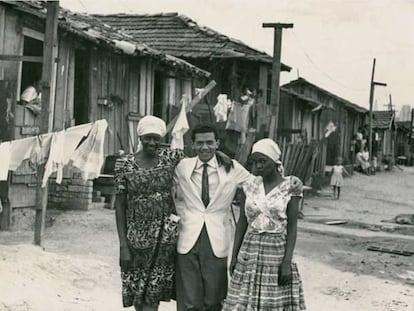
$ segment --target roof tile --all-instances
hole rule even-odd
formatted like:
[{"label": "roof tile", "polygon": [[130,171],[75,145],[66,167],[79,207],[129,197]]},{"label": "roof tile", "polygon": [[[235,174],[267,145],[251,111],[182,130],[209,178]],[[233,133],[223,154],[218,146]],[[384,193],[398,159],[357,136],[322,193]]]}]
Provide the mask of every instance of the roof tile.
[{"label": "roof tile", "polygon": [[[177,13],[161,13],[157,14],[127,15],[129,14],[95,15],[105,23],[107,23],[118,29],[121,29],[132,36],[136,39],[142,41],[151,46],[178,57],[197,58],[219,58],[228,57],[239,58],[268,63],[272,63],[272,57],[265,53],[250,47],[241,41],[229,37],[207,27],[199,26],[195,21],[184,15],[180,15]],[[282,63],[282,70],[288,71],[291,68]],[[206,49],[200,52],[200,45],[203,45]],[[180,44],[182,40],[186,43],[184,45]]]}]

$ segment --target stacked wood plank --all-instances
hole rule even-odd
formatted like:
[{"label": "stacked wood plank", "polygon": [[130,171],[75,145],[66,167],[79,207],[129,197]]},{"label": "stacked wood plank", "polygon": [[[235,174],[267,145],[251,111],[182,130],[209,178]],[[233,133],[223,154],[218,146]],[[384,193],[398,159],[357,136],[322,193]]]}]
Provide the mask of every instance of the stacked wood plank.
[{"label": "stacked wood plank", "polygon": [[305,185],[311,185],[314,179],[324,174],[324,170],[326,162],[326,144],[319,142],[313,142],[309,144],[302,143],[290,144],[282,143],[282,162],[284,163],[285,175],[294,175],[301,179]]}]

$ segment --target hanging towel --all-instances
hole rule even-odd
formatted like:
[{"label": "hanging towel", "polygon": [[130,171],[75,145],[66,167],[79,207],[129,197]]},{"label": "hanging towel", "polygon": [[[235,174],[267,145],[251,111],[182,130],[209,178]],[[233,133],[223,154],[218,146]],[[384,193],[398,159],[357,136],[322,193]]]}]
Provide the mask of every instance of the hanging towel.
[{"label": "hanging towel", "polygon": [[53,133],[51,140],[50,147],[49,156],[46,164],[43,178],[42,183],[42,187],[45,187],[50,176],[53,172],[57,172],[56,183],[60,184],[62,180],[63,174],[64,149],[65,141],[65,134],[64,130],[59,132]]},{"label": "hanging towel", "polygon": [[50,152],[51,144],[53,133],[48,133],[50,134],[46,134],[37,136],[32,148],[29,159],[32,164],[39,165],[46,163],[47,160]]},{"label": "hanging towel", "polygon": [[37,138],[35,137],[30,137],[28,138],[16,140],[11,142],[11,156],[10,160],[9,169],[10,170],[14,171],[19,167],[23,160],[29,159]]},{"label": "hanging towel", "polygon": [[249,115],[250,108],[253,104],[250,102],[246,104],[242,104],[237,102],[233,102],[232,105],[231,111],[227,121],[226,128],[226,129],[233,130],[238,131],[236,132],[246,133],[248,129]]},{"label": "hanging towel", "polygon": [[0,154],[1,158],[0,165],[0,180],[7,180],[11,155],[11,143],[9,142],[4,142],[0,144]]},{"label": "hanging towel", "polygon": [[227,113],[229,109],[231,106],[231,100],[227,98],[227,94],[219,94],[217,98],[217,103],[214,107],[213,109],[216,117],[216,122],[226,122],[227,120]]},{"label": "hanging towel", "polygon": [[88,135],[93,125],[93,123],[89,123],[85,124],[69,128],[65,130],[65,134],[64,157],[64,162],[63,160],[64,165],[68,164],[69,161],[71,156],[74,152],[75,150],[80,144]]},{"label": "hanging towel", "polygon": [[186,132],[188,131],[189,127],[188,121],[187,118],[186,110],[188,99],[186,95],[183,95],[183,97],[180,111],[176,122],[172,131],[172,134],[171,149],[178,149],[183,150],[184,148],[184,141],[183,137]]},{"label": "hanging towel", "polygon": [[102,167],[104,162],[104,143],[105,135],[108,124],[106,120],[95,121],[86,139],[82,143],[74,152],[70,158],[71,164],[81,170],[82,177],[84,180],[93,179],[99,176]]}]

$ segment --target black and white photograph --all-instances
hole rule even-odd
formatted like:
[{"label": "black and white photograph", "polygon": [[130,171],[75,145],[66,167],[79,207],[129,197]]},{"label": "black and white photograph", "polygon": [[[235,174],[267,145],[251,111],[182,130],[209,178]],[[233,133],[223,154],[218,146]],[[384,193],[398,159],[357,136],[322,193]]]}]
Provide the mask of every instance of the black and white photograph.
[{"label": "black and white photograph", "polygon": [[69,0],[0,0],[0,311],[414,311],[414,0]]}]

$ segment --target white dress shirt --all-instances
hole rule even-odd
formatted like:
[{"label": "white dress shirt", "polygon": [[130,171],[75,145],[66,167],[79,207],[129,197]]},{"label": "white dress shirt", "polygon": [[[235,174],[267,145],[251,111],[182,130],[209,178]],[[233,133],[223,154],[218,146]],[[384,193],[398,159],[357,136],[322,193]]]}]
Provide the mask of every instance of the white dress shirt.
[{"label": "white dress shirt", "polygon": [[[218,167],[218,163],[215,155],[214,157],[207,162],[207,169],[209,185],[209,195],[210,201],[215,193],[219,184],[219,176],[217,171]],[[196,165],[191,176],[191,180],[195,185],[201,198],[202,187],[202,183],[203,163],[198,157],[197,160]]]}]

